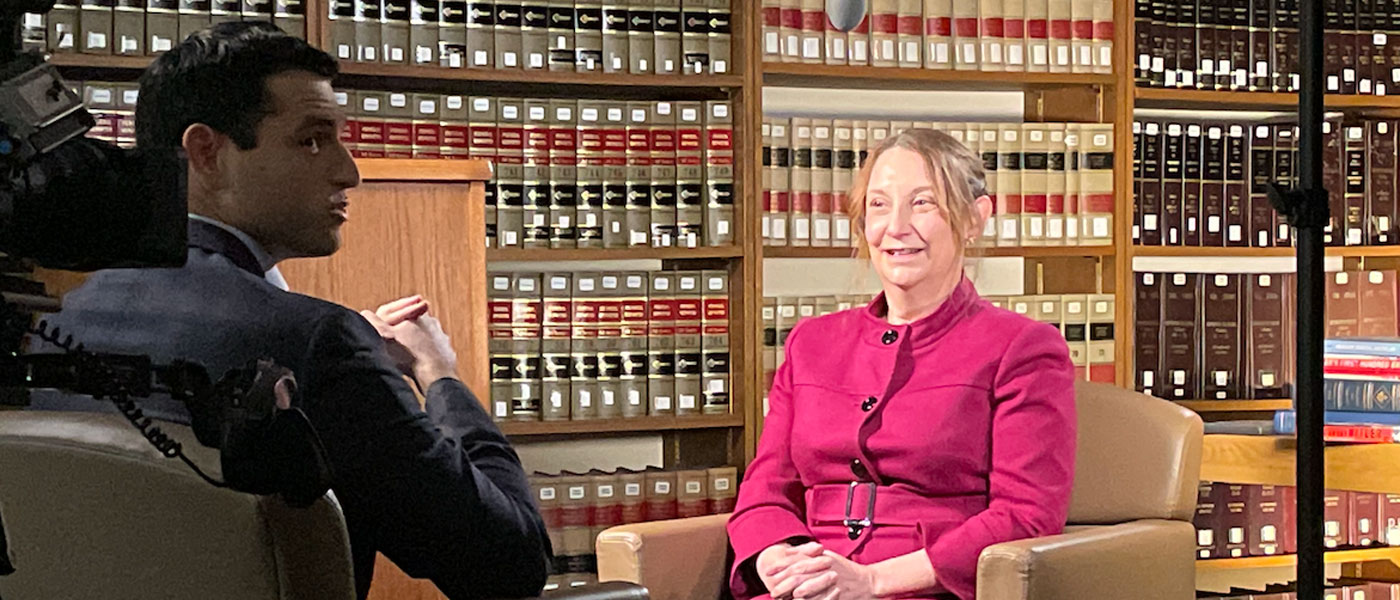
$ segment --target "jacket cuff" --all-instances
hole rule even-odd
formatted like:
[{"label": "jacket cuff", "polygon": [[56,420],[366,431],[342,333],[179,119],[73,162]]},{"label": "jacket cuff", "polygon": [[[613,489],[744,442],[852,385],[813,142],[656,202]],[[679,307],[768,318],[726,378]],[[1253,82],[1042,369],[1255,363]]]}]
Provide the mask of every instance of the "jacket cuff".
[{"label": "jacket cuff", "polygon": [[437,425],[461,428],[478,427],[492,422],[490,415],[471,391],[457,378],[444,377],[432,382],[425,391],[425,409],[431,420]]},{"label": "jacket cuff", "polygon": [[923,523],[919,524],[919,534],[933,569],[938,586],[965,600],[975,597],[977,561],[985,545],[980,541],[987,538],[980,523],[974,518],[938,535],[936,528]]},{"label": "jacket cuff", "polygon": [[729,580],[729,587],[737,600],[747,600],[767,593],[766,587],[758,577],[755,566],[757,555],[770,546],[779,543],[814,539],[805,525],[794,513],[778,508],[768,507],[746,511],[731,518],[726,528],[735,553],[735,557]]}]

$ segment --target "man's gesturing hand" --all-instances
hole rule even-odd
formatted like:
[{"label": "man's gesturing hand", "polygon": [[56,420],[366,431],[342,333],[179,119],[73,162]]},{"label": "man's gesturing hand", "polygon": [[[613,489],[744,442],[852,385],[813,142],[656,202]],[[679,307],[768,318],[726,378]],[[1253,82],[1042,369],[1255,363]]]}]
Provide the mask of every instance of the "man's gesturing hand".
[{"label": "man's gesturing hand", "polygon": [[390,302],[381,306],[374,312],[362,311],[361,315],[371,323],[385,340],[390,356],[404,373],[413,376],[421,388],[425,389],[438,379],[445,377],[456,377],[456,355],[438,320],[429,314],[430,304],[420,296],[415,295]]}]

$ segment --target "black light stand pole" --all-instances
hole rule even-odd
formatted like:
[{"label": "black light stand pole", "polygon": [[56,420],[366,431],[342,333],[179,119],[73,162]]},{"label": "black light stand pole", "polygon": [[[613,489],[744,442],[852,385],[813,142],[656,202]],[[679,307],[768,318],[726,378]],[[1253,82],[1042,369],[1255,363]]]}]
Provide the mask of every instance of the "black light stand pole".
[{"label": "black light stand pole", "polygon": [[1323,42],[1323,0],[1302,0],[1300,16],[1301,87],[1299,97],[1300,190],[1294,193],[1297,253],[1297,322],[1296,388],[1297,446],[1296,459],[1298,560],[1296,573],[1299,600],[1322,600],[1325,580],[1323,495],[1324,491],[1323,404],[1323,318],[1325,274],[1324,269],[1323,227],[1327,224],[1328,200],[1323,184],[1323,119],[1324,97]]}]

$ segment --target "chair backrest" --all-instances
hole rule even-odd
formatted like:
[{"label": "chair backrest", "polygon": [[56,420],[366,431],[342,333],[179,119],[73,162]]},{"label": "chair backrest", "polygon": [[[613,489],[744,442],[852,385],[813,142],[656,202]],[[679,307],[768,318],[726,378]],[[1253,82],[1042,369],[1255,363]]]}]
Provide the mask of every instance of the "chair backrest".
[{"label": "chair backrest", "polygon": [[[307,509],[294,509],[275,499],[216,488],[198,477],[181,460],[163,458],[130,423],[116,415],[80,413],[0,411],[0,504],[17,572],[0,578],[0,596],[19,598],[61,598],[72,600],[123,598],[198,598],[210,600],[352,600],[355,596],[348,537],[339,505],[330,494]],[[188,427],[160,424],[161,429],[184,444],[184,452],[210,476],[219,477],[219,454],[198,444]]]},{"label": "chair backrest", "polygon": [[1198,415],[1173,403],[1107,384],[1076,382],[1078,440],[1076,470],[1069,516],[1069,524],[1109,524],[1141,519],[1170,519],[1190,521],[1196,506],[1204,425]]}]

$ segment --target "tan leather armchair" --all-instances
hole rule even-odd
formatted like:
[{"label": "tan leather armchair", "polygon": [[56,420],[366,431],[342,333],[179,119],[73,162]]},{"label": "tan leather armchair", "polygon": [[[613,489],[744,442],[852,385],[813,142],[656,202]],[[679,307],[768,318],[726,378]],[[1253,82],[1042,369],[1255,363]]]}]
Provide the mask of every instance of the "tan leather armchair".
[{"label": "tan leather armchair", "polygon": [[[1080,382],[1076,384],[1079,430],[1076,472],[1067,531],[1061,535],[995,545],[983,550],[977,567],[978,600],[1082,600],[1086,599],[1185,600],[1194,597],[1194,562],[1195,534],[1191,519],[1195,509],[1203,426],[1198,415],[1171,403],[1109,385]],[[727,578],[727,538],[724,527],[728,514],[622,526],[604,531],[596,542],[600,580],[622,580],[644,585],[655,600],[718,598]]]},{"label": "tan leather armchair", "polygon": [[[292,509],[278,500],[216,488],[199,478],[181,460],[164,458],[123,417],[98,413],[0,412],[0,504],[16,572],[0,579],[0,598],[61,598],[68,600],[143,598],[198,598],[207,600],[351,600],[355,597],[349,543],[341,510],[331,494],[306,509]],[[211,476],[219,477],[219,453],[198,444],[189,428],[161,423],[161,429],[183,443],[185,452]]]}]

